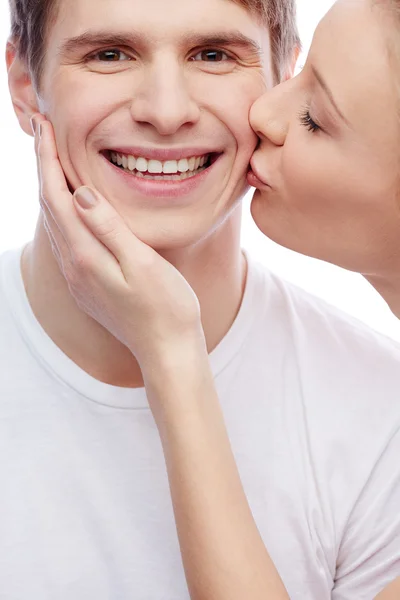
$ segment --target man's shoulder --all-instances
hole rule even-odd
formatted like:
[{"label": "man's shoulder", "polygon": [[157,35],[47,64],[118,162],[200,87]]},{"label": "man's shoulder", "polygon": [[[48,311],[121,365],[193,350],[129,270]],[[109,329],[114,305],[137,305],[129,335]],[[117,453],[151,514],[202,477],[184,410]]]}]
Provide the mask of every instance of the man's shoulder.
[{"label": "man's shoulder", "polygon": [[9,250],[0,254],[0,360],[4,362],[5,357],[7,365],[12,360],[16,361],[21,360],[21,356],[18,357],[10,353],[10,348],[15,340],[23,337],[23,325],[26,321],[29,310],[29,305],[26,298],[26,294],[22,278],[20,266],[22,248]]},{"label": "man's shoulder", "polygon": [[360,320],[296,285],[275,274],[267,267],[255,261],[251,261],[251,268],[258,273],[259,280],[263,282],[263,290],[262,295],[267,307],[265,314],[268,329],[272,320],[278,323],[280,327],[288,331],[295,341],[334,349],[340,347],[345,343],[349,349],[360,350],[363,355],[369,352],[375,355],[380,352],[387,356],[391,356],[399,365],[400,357],[400,343],[395,340],[375,330]]},{"label": "man's shoulder", "polygon": [[[263,294],[268,306],[255,334],[265,339],[263,344],[258,336],[257,349],[265,348],[264,354],[257,355],[265,365],[272,363],[277,378],[284,378],[283,394],[290,393],[280,402],[289,406],[288,412],[295,414],[297,425],[305,418],[308,433],[319,453],[328,460],[332,449],[340,447],[343,452],[349,452],[349,461],[354,459],[355,464],[361,459],[354,448],[354,439],[366,447],[371,456],[378,456],[384,446],[393,438],[398,448],[400,443],[400,343],[375,331],[359,320],[343,312],[325,301],[282,279],[261,265],[256,265],[265,290]],[[276,389],[281,389],[279,381]]]},{"label": "man's shoulder", "polygon": [[[372,329],[362,322],[315,296],[272,273],[264,266],[256,265],[263,288],[262,295],[266,308],[263,313],[259,307],[252,340],[259,361],[266,365],[270,363],[285,365],[286,379],[289,374],[303,400],[305,409],[315,414],[322,412],[334,419],[344,411],[352,411],[360,421],[367,419],[367,412],[389,425],[391,421],[400,425],[400,343]],[[271,350],[274,355],[271,359]]]},{"label": "man's shoulder", "polygon": [[22,248],[18,249],[13,249],[0,253],[0,311],[3,313],[13,307],[14,302],[15,290],[18,286],[18,283],[21,278],[20,269],[20,263]]}]

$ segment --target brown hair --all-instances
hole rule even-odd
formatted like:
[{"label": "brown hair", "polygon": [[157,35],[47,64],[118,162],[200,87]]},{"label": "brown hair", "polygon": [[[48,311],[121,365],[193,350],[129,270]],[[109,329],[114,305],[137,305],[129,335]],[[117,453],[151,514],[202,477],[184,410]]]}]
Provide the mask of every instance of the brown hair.
[{"label": "brown hair", "polygon": [[255,14],[260,18],[262,23],[270,31],[272,58],[272,63],[274,78],[277,83],[281,81],[285,74],[293,59],[295,50],[301,48],[301,43],[298,31],[297,24],[296,0],[232,0]]},{"label": "brown hair", "polygon": [[[46,33],[51,22],[56,17],[57,0],[9,0],[10,4],[11,24],[11,37],[18,47],[19,56],[26,62],[35,85],[39,87],[45,55]],[[272,62],[273,70],[276,81],[280,81],[292,59],[296,47],[301,47],[296,24],[296,0],[232,0],[257,15],[269,30],[271,37]]]}]

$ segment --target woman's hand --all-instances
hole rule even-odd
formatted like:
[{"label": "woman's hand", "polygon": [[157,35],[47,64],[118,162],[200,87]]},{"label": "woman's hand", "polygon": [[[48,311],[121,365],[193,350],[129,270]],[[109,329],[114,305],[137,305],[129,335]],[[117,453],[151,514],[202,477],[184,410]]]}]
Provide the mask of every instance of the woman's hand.
[{"label": "woman's hand", "polygon": [[132,351],[143,370],[151,369],[155,359],[170,355],[171,348],[178,349],[186,339],[203,339],[198,299],[192,289],[180,273],[156,252],[137,238],[109,202],[96,191],[83,186],[71,195],[58,156],[52,125],[41,115],[35,115],[32,120],[38,164],[41,204],[45,218],[45,224],[57,262],[80,309],[97,321]]}]

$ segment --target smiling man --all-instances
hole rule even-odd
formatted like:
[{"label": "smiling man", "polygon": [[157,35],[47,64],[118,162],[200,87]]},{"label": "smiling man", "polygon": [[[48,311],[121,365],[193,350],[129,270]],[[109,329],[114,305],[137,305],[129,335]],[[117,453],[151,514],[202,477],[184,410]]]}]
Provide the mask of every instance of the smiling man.
[{"label": "smiling man", "polygon": [[[276,81],[290,74],[298,43],[292,1],[166,0],[16,0],[11,2],[12,34],[7,53],[11,94],[21,127],[30,135],[30,117],[39,111],[53,124],[60,162],[71,190],[87,184],[102,193],[140,239],[155,249],[183,274],[199,298],[203,325],[215,381],[246,494],[260,532],[293,600],[370,598],[397,575],[400,553],[399,389],[398,348],[257,266],[240,248],[240,201],[245,192],[248,164],[257,140],[247,121],[251,104]],[[56,259],[42,215],[34,241],[22,252],[8,252],[0,261],[0,447],[1,451],[0,538],[1,589],[4,599],[185,599],[187,594],[162,449],[143,385],[142,373],[131,351],[79,306]],[[66,197],[60,188],[59,210]],[[57,214],[47,216],[57,228]]]},{"label": "smiling man", "polygon": [[[247,189],[246,174],[256,138],[248,123],[248,113],[253,102],[272,82],[273,72],[268,31],[255,15],[236,3],[227,0],[215,3],[178,2],[174,4],[179,20],[157,1],[150,11],[143,3],[127,0],[111,10],[108,2],[97,3],[95,12],[91,2],[60,3],[49,26],[42,68],[34,65],[39,99],[25,87],[26,75],[23,64],[13,62],[10,74],[14,100],[23,128],[30,133],[29,117],[36,106],[51,118],[56,134],[60,159],[71,187],[75,189],[83,182],[96,188],[117,208],[132,229],[142,240],[161,251],[182,270],[200,297],[204,297],[203,315],[211,349],[215,347],[230,328],[240,305],[245,275],[239,240],[240,214],[239,202]],[[58,321],[51,338],[85,370],[107,382],[122,385],[137,385],[141,383],[140,371],[132,368],[132,356],[102,334],[100,343],[93,344],[92,335],[82,336],[87,326],[92,332],[93,324],[71,306],[75,335],[71,335],[71,314],[68,320],[45,309],[43,327],[48,330],[47,320]],[[66,303],[61,277],[45,247],[48,243],[44,228],[39,228],[35,246],[25,255],[25,267],[28,272],[29,254],[42,247],[41,259],[44,263],[33,276],[30,301],[33,307],[49,302],[39,278],[51,274],[59,280],[58,290]],[[286,45],[294,52],[295,29],[287,33]],[[290,53],[280,58],[289,65]],[[289,21],[290,10],[281,15]]]}]

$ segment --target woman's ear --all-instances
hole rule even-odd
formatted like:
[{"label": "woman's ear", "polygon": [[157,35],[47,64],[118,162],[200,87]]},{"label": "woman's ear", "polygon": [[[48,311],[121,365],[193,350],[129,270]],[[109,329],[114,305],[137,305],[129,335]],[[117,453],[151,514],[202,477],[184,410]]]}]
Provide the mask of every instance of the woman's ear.
[{"label": "woman's ear", "polygon": [[30,120],[33,114],[40,112],[38,105],[38,99],[27,65],[19,56],[17,45],[13,41],[9,40],[7,44],[6,53],[6,62],[7,66],[9,87],[14,109],[21,127],[26,134],[33,135]]}]

